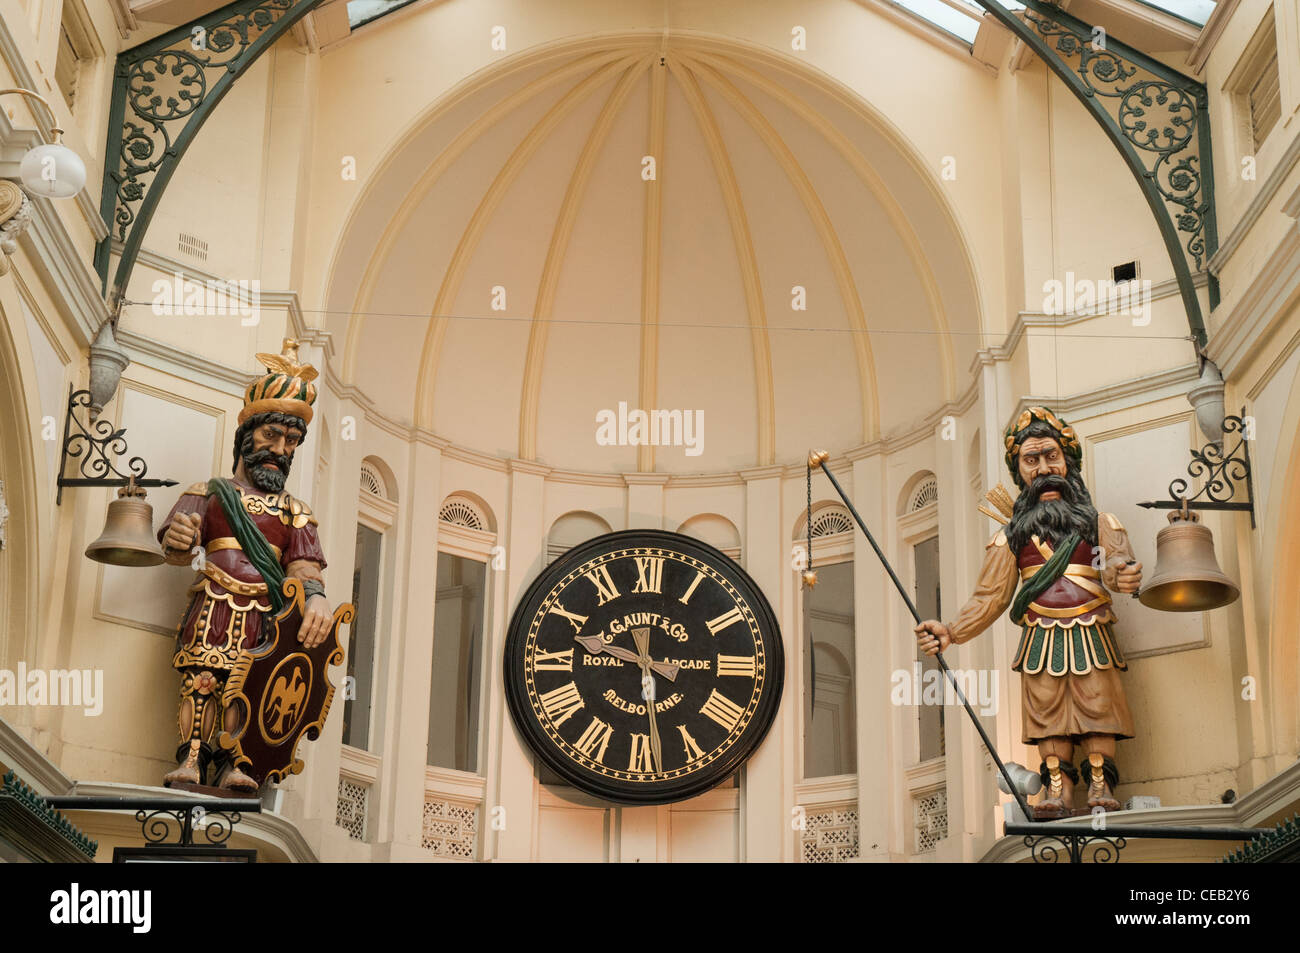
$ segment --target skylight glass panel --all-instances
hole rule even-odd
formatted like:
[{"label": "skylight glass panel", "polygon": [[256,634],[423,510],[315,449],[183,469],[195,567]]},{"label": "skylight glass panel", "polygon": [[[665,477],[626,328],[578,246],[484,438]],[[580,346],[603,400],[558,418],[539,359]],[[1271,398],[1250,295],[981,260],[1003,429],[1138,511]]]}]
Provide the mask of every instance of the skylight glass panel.
[{"label": "skylight glass panel", "polygon": [[1203,26],[1213,12],[1216,6],[1215,0],[1138,0],[1145,5],[1159,9],[1199,26]]},{"label": "skylight glass panel", "polygon": [[347,14],[350,28],[354,29],[362,25],[410,3],[415,0],[350,0],[347,4]]},{"label": "skylight glass panel", "polygon": [[973,43],[979,27],[979,21],[976,17],[982,12],[972,6],[970,15],[962,12],[942,0],[892,0],[895,4],[924,19],[930,23],[968,43]]}]

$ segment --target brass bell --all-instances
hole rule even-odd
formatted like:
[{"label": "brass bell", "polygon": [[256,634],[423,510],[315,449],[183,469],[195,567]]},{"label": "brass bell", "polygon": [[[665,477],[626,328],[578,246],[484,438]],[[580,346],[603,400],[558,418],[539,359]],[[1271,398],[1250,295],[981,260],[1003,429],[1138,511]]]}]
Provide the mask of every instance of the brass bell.
[{"label": "brass bell", "polygon": [[1240,596],[1240,589],[1220,568],[1216,560],[1211,529],[1200,524],[1198,515],[1188,509],[1185,503],[1183,509],[1169,513],[1169,525],[1159,531],[1156,542],[1156,567],[1148,585],[1142,587],[1138,595],[1140,603],[1158,610],[1184,612],[1209,610],[1230,604]]},{"label": "brass bell", "polygon": [[105,527],[101,536],[87,547],[84,555],[91,560],[112,565],[135,567],[157,566],[165,561],[165,556],[153,533],[153,517],[151,505],[145,501],[145,489],[136,487],[132,477],[127,485],[118,490],[118,498],[109,503]]}]

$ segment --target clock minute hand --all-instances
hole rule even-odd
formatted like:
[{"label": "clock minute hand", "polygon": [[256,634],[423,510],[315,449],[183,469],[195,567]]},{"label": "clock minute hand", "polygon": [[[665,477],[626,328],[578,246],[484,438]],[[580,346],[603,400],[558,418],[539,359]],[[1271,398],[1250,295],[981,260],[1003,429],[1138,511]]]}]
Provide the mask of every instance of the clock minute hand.
[{"label": "clock minute hand", "polygon": [[652,662],[648,652],[649,628],[632,629],[633,638],[638,650],[637,662],[642,671],[643,687],[643,695],[649,720],[649,737],[654,770],[658,772],[662,772],[662,748],[655,717],[655,695],[653,678],[650,673]]},{"label": "clock minute hand", "polygon": [[[575,640],[591,653],[596,655],[604,653],[634,664],[640,664],[640,656],[635,652],[616,645],[607,645],[599,635],[590,636],[575,636]],[[652,660],[650,664],[654,671],[671,681],[675,681],[679,669],[678,665],[665,662],[657,662]]]}]

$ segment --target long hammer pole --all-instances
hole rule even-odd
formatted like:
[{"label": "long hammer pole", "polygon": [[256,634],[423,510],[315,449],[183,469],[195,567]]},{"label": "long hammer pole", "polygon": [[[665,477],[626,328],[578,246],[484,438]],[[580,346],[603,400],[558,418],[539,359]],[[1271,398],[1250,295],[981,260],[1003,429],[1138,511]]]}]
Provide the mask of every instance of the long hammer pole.
[{"label": "long hammer pole", "polygon": [[[827,466],[829,455],[826,451],[812,451],[809,457],[809,466],[818,465],[825,474],[871,545],[918,625],[923,621],[912,600],[888,560],[847,495]],[[1034,816],[1022,792],[1012,780],[1006,767],[998,755],[992,742],[945,661],[941,651],[933,655],[962,704],[1005,781],[1008,790],[1013,793],[1024,815],[1028,820],[1033,821]]]}]

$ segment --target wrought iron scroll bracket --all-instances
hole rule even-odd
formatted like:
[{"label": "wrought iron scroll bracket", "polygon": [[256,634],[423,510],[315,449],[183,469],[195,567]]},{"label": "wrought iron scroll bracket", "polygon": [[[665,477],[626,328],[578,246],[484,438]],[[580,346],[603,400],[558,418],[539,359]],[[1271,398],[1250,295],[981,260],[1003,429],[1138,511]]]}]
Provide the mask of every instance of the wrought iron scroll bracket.
[{"label": "wrought iron scroll bracket", "polygon": [[[1195,348],[1202,349],[1208,340],[1192,271],[1204,269],[1218,247],[1207,92],[1205,86],[1109,36],[1094,34],[1094,28],[1052,5],[1034,0],[1023,0],[1026,9],[1017,16],[996,0],[974,0],[1039,56],[1083,104],[1121,154],[1135,178],[1153,214],[1172,263]],[[1212,310],[1220,299],[1216,277],[1207,273],[1209,305]]]},{"label": "wrought iron scroll bracket", "polygon": [[207,846],[224,846],[231,836],[235,825],[243,818],[239,811],[226,811],[195,806],[183,806],[174,808],[138,809],[134,817],[141,826],[141,834],[148,845],[166,845],[172,833],[172,820],[177,824],[175,846],[194,846],[196,821]]},{"label": "wrought iron scroll bracket", "polygon": [[[147,464],[140,456],[131,457],[126,463],[127,473],[119,469],[114,461],[128,452],[124,428],[116,428],[103,417],[84,425],[75,412],[78,407],[90,409],[92,398],[90,390],[72,391],[70,387],[58,474],[56,505],[61,505],[63,488],[69,486],[124,487],[130,483],[137,487],[161,487],[177,485],[175,480],[146,478]],[[81,473],[79,477],[65,477],[69,459],[79,460],[74,472]]]},{"label": "wrought iron scroll bracket", "polygon": [[[1188,496],[1189,480],[1181,477],[1173,479],[1168,488],[1170,499],[1138,503],[1142,508],[1236,511],[1250,512],[1252,530],[1256,527],[1251,464],[1248,445],[1251,438],[1251,426],[1244,407],[1240,416],[1226,416],[1223,421],[1224,442],[1230,433],[1239,435],[1236,445],[1224,453],[1223,441],[1207,443],[1199,451],[1191,451],[1192,460],[1187,469],[1188,477],[1204,480],[1200,490]],[[1244,483],[1245,501],[1236,501],[1240,483]]]},{"label": "wrought iron scroll bracket", "polygon": [[[116,317],[148,225],[181,158],[219,102],[259,56],[323,0],[239,0],[117,55],[110,104],[101,214],[111,230],[96,248],[95,262],[111,313]],[[108,276],[114,242],[121,242],[121,251],[110,289]]]}]

